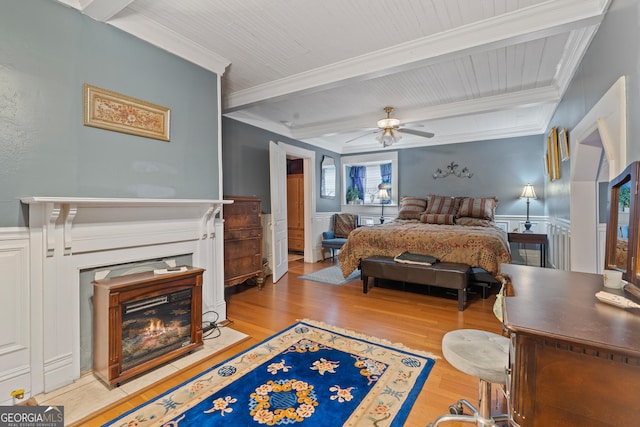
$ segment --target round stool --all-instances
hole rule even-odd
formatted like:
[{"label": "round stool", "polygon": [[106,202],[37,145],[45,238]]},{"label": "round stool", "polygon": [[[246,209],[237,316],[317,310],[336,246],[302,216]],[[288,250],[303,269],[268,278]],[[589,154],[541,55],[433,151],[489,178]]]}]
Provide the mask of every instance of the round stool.
[{"label": "round stool", "polygon": [[[448,421],[469,422],[474,423],[478,426],[496,426],[496,422],[508,421],[508,414],[503,414],[491,417],[491,383],[504,385],[507,381],[507,370],[509,354],[509,339],[500,335],[486,331],[470,329],[462,329],[449,332],[443,337],[442,348],[445,359],[455,368],[479,379],[479,398],[478,409],[466,400],[462,399],[449,407],[451,414],[440,416],[435,422],[428,425],[436,427],[440,422]],[[470,415],[462,414],[465,406],[474,414]]]}]

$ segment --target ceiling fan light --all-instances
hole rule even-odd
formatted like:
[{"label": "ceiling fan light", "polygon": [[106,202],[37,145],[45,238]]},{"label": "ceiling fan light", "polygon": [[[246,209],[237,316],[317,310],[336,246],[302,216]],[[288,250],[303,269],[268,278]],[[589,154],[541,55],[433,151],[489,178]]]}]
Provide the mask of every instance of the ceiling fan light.
[{"label": "ceiling fan light", "polygon": [[377,124],[379,128],[394,128],[399,126],[400,122],[400,120],[396,118],[385,118],[377,121]]},{"label": "ceiling fan light", "polygon": [[386,147],[398,142],[402,137],[402,136],[397,133],[393,132],[393,129],[389,128],[385,128],[383,133],[377,137],[379,143]]}]

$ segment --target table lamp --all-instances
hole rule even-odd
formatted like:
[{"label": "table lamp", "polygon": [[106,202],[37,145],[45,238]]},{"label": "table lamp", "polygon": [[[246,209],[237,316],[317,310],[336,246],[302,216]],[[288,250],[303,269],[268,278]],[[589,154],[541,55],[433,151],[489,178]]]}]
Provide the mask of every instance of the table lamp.
[{"label": "table lamp", "polygon": [[381,206],[382,210],[380,219],[380,223],[383,224],[384,222],[384,203],[385,201],[390,199],[387,189],[389,185],[390,184],[382,183],[378,185],[378,191],[377,196],[380,201]]},{"label": "table lamp", "polygon": [[534,188],[532,184],[528,183],[524,188],[520,198],[526,198],[527,210],[526,218],[525,227],[524,233],[532,233],[531,228],[532,225],[529,218],[529,211],[530,199],[537,199]]}]

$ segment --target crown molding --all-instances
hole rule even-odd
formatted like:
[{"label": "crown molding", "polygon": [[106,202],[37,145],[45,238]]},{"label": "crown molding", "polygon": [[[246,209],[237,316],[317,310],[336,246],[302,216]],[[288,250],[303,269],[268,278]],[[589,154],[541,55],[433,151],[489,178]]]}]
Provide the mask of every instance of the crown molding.
[{"label": "crown molding", "polygon": [[89,0],[84,2],[84,5],[81,9],[82,13],[100,22],[105,22],[114,16],[136,0]]}]

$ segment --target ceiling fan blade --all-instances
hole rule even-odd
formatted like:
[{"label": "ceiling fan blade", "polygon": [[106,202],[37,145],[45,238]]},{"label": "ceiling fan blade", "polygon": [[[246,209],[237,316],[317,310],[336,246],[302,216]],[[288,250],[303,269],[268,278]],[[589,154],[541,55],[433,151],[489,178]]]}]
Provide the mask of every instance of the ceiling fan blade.
[{"label": "ceiling fan blade", "polygon": [[435,134],[430,132],[420,131],[412,129],[404,128],[399,128],[398,131],[401,132],[427,138],[431,138],[435,136]]},{"label": "ceiling fan blade", "polygon": [[377,133],[381,131],[380,129],[376,129],[378,130],[368,132],[364,134],[358,136],[349,140],[345,141],[345,144],[366,136]]}]

